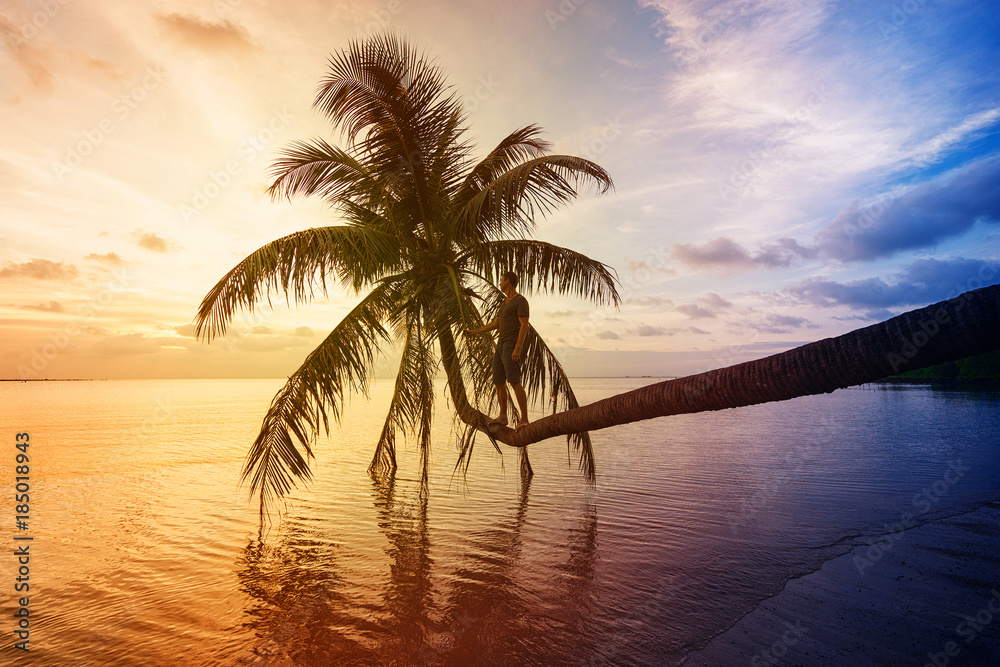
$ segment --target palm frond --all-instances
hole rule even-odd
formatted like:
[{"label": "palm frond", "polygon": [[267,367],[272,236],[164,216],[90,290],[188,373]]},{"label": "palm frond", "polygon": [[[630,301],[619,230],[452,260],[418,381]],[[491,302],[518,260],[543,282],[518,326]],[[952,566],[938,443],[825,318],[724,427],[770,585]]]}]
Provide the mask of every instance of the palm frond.
[{"label": "palm frond", "polygon": [[438,115],[449,107],[440,103],[449,99],[443,71],[405,40],[391,33],[383,33],[364,40],[356,40],[345,49],[330,58],[328,75],[321,81],[314,104],[326,114],[334,125],[340,127],[351,145],[364,145],[373,152],[374,147],[399,142],[402,148],[396,155],[406,157],[408,149],[419,148],[421,139],[439,135],[434,131],[442,120]]},{"label": "palm frond", "polygon": [[347,391],[367,393],[368,377],[380,344],[391,338],[381,322],[385,315],[394,308],[401,294],[393,283],[382,283],[358,304],[305,360],[274,398],[264,418],[261,429],[248,453],[241,477],[244,481],[249,480],[251,495],[259,492],[262,509],[288,492],[297,479],[310,479],[311,473],[307,458],[313,458],[310,444],[321,428],[328,434],[330,418],[338,422]]},{"label": "palm frond", "polygon": [[434,401],[433,378],[437,365],[430,346],[418,318],[411,312],[409,316],[404,316],[404,345],[388,413],[369,471],[372,476],[385,475],[395,470],[395,441],[398,432],[416,431],[421,449],[429,446],[429,431]]},{"label": "palm frond", "polygon": [[372,173],[366,165],[345,151],[319,138],[308,142],[304,141],[293,142],[269,168],[274,181],[267,191],[273,199],[317,195],[335,205],[344,200],[355,202],[375,210],[383,210],[393,198],[393,182],[384,174]]},{"label": "palm frond", "polygon": [[536,125],[529,125],[513,132],[502,140],[491,152],[470,170],[454,198],[455,209],[461,209],[473,197],[506,172],[523,162],[548,153],[551,147],[550,143],[539,138],[542,129]]},{"label": "palm frond", "polygon": [[401,248],[407,245],[407,241],[413,237],[395,225],[393,217],[393,210],[396,206],[390,206],[381,211],[374,210],[371,206],[357,204],[347,199],[341,199],[337,204],[341,217],[351,225],[384,232],[394,236]]},{"label": "palm frond", "polygon": [[454,95],[448,94],[443,72],[404,40],[392,34],[380,34],[365,40],[358,40],[330,60],[328,74],[321,83],[315,103],[344,134],[351,146],[362,152],[367,163],[379,173],[402,173],[410,179],[416,212],[414,224],[426,227],[430,225],[427,162],[443,132],[455,127],[456,113],[460,119],[461,109]]},{"label": "palm frond", "polygon": [[233,316],[241,309],[252,311],[259,301],[266,298],[270,306],[270,294],[280,291],[298,303],[307,301],[317,292],[326,293],[326,277],[333,274],[356,291],[398,266],[400,259],[399,241],[393,236],[376,230],[348,225],[307,229],[275,240],[250,254],[220,280],[203,299],[195,316],[196,335],[209,340],[224,333]]},{"label": "palm frond", "polygon": [[[529,328],[522,351],[522,382],[529,395],[539,402],[547,402],[552,414],[580,407],[564,369],[558,359],[535,329],[529,323]],[[592,483],[596,478],[596,466],[592,443],[588,432],[572,433],[567,436],[567,448],[572,447],[579,455],[579,467]]]},{"label": "palm frond", "polygon": [[[425,161],[428,186],[428,199],[426,203],[427,214],[432,219],[440,221],[450,219],[454,208],[452,193],[457,190],[463,178],[464,166],[471,151],[470,145],[461,139],[465,129],[465,114],[458,107],[451,111],[450,116],[441,128],[441,134],[430,147]],[[451,239],[443,238],[442,245],[448,245]]]},{"label": "palm frond", "polygon": [[533,290],[580,297],[601,306],[608,305],[617,308],[620,304],[620,297],[616,288],[617,278],[613,270],[605,264],[572,250],[545,242],[533,240],[502,240],[485,243],[474,248],[458,258],[457,262],[474,275],[487,276],[490,283],[497,282],[503,271],[512,271],[518,275],[525,290]]},{"label": "palm frond", "polygon": [[454,238],[474,242],[518,237],[534,230],[536,217],[545,215],[578,195],[576,185],[591,184],[602,194],[614,186],[610,177],[604,169],[595,163],[579,157],[560,155],[543,155],[514,166],[493,179],[457,211],[453,224],[455,230]]},{"label": "palm frond", "polygon": [[434,394],[433,380],[438,366],[434,358],[430,340],[425,329],[421,326],[417,334],[419,342],[420,361],[417,365],[418,376],[416,384],[416,393],[419,398],[418,403],[420,409],[419,420],[416,426],[418,443],[420,454],[421,483],[420,492],[422,498],[426,498],[429,491],[429,474],[431,450],[431,429],[433,418]]}]

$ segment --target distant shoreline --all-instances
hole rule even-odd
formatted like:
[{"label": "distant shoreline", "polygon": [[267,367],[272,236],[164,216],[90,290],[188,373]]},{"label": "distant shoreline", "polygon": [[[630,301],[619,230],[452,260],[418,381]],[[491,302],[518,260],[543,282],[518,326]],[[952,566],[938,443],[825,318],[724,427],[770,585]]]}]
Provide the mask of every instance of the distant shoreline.
[{"label": "distant shoreline", "polygon": [[69,382],[78,381],[97,381],[92,378],[41,378],[19,379],[6,379],[0,378],[0,382],[52,382],[71,381]]},{"label": "distant shoreline", "polygon": [[883,378],[866,384],[895,385],[926,385],[968,387],[978,386],[983,387],[993,387],[1000,388],[1000,378]]}]

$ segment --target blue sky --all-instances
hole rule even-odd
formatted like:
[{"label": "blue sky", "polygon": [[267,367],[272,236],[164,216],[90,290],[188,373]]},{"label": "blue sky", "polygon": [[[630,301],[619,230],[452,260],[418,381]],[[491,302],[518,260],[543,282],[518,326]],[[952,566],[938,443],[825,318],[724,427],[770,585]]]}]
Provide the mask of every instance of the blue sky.
[{"label": "blue sky", "polygon": [[575,375],[682,375],[752,358],[852,329],[1000,279],[1000,82],[996,60],[1000,23],[992,3],[924,2],[490,2],[305,2],[276,6],[246,0],[128,5],[72,0],[43,3],[9,0],[0,5],[0,104],[7,122],[0,129],[0,377],[174,377],[286,376],[356,300],[342,293],[300,309],[279,307],[243,318],[228,339],[206,346],[191,337],[191,321],[201,296],[239,259],[274,237],[334,221],[317,201],[271,202],[264,194],[267,164],[284,143],[315,136],[337,138],[310,103],[329,53],[374,30],[394,28],[426,48],[466,100],[471,136],[484,153],[510,131],[530,123],[542,125],[557,152],[588,156],[611,172],[616,190],[600,197],[589,195],[538,222],[537,237],[579,250],[616,268],[624,301],[619,311],[599,311],[573,300],[532,294],[532,320]]}]

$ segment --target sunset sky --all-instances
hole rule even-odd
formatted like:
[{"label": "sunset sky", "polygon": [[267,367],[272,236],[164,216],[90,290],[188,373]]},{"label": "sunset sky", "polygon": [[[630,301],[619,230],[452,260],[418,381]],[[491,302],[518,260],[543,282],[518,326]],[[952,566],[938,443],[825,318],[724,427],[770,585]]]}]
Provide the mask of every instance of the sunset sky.
[{"label": "sunset sky", "polygon": [[[537,122],[559,153],[582,155],[604,165],[616,183],[612,193],[584,197],[538,223],[537,238],[574,248],[617,269],[624,303],[618,311],[597,310],[579,301],[531,295],[532,321],[575,375],[685,375],[768,354],[848,331],[1000,279],[1000,18],[993,2],[653,1],[361,2],[129,2],[0,0],[0,378],[286,377],[358,299],[333,290],[328,300],[288,309],[282,296],[260,312],[238,319],[229,337],[208,344],[193,339],[192,320],[201,298],[240,259],[268,241],[297,230],[337,222],[317,200],[272,201],[264,194],[274,151],[296,139],[339,137],[311,104],[329,54],[378,29],[395,29],[435,57],[466,101],[470,134],[483,154],[513,129]],[[377,374],[392,376],[391,350]]]}]

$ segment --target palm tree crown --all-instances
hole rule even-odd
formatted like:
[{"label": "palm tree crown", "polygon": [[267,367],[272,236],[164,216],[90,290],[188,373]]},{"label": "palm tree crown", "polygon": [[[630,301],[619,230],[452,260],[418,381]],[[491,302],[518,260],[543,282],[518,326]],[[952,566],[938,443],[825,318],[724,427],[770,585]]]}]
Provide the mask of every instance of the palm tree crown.
[{"label": "palm tree crown", "polygon": [[[582,158],[551,154],[536,125],[515,130],[477,163],[463,137],[466,119],[459,99],[448,91],[441,71],[404,40],[389,33],[354,42],[331,58],[314,103],[340,131],[344,149],[320,139],[292,143],[272,165],[272,198],[315,194],[333,206],[344,223],[296,232],[265,245],[245,258],[212,288],[201,303],[195,320],[198,336],[207,340],[223,334],[237,311],[252,308],[278,290],[300,303],[327,291],[327,276],[363,298],[309,355],[273,399],[245,463],[243,477],[260,496],[261,510],[289,491],[297,478],[308,479],[313,437],[340,417],[346,392],[367,392],[369,375],[381,346],[395,344],[402,352],[393,395],[370,469],[374,475],[395,471],[395,440],[398,433],[415,432],[419,443],[425,482],[434,396],[433,377],[443,367],[457,415],[465,423],[461,438],[466,466],[477,429],[488,433],[480,407],[490,409],[492,344],[488,338],[455,335],[493,319],[504,298],[497,286],[502,271],[515,271],[526,289],[576,295],[599,305],[620,303],[613,273],[606,265],[566,248],[528,238],[537,218],[577,196],[577,186],[590,184],[603,194],[613,183],[602,167]],[[564,371],[544,341],[531,328],[522,353],[523,383],[536,400],[545,402],[553,412],[578,406]],[[583,433],[568,436],[588,477],[593,479],[594,463],[589,437]]]}]

